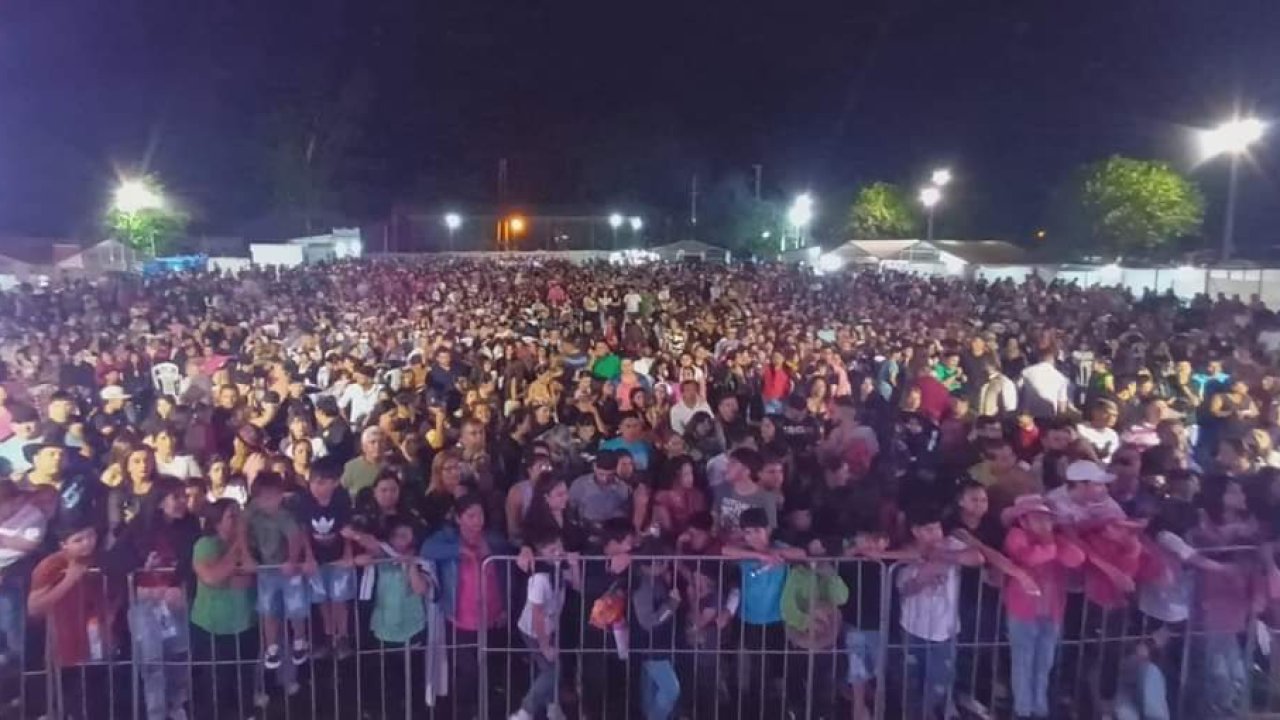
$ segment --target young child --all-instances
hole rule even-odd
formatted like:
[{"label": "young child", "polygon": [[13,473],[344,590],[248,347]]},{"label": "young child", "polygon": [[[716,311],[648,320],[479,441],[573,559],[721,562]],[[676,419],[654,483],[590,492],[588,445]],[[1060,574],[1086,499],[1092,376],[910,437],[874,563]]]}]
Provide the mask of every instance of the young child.
[{"label": "young child", "polygon": [[278,568],[260,567],[258,577],[258,593],[257,608],[262,620],[265,649],[263,661],[266,669],[276,669],[282,666],[282,619],[287,619],[293,632],[291,660],[294,665],[304,664],[309,659],[309,646],[305,634],[310,611],[306,590],[301,574],[316,575],[316,568],[306,549],[306,540],[294,517],[282,507],[285,489],[284,480],[276,473],[262,472],[255,479],[246,518],[251,551],[258,566],[279,566]]},{"label": "young child", "polygon": [[626,662],[629,651],[628,611],[631,575],[630,568],[633,537],[631,522],[625,518],[612,518],[604,523],[596,541],[588,546],[592,555],[603,555],[605,559],[584,561],[581,578],[581,598],[587,622],[581,624],[580,646],[586,654],[582,656],[582,709],[593,717],[610,717],[623,705],[611,690],[627,676]]},{"label": "young child", "polygon": [[887,574],[887,561],[916,557],[913,552],[889,551],[889,535],[879,526],[874,509],[865,509],[855,519],[852,543],[845,548],[843,555],[849,560],[840,564],[840,574],[846,585],[855,593],[842,607],[845,646],[848,660],[847,681],[851,689],[854,720],[869,720],[872,716],[872,709],[869,704],[869,684],[876,679],[877,661],[884,639],[881,633],[881,596],[884,578]]},{"label": "young child", "polygon": [[109,604],[105,578],[90,574],[94,566],[98,535],[95,527],[86,516],[71,512],[60,518],[54,532],[60,549],[42,560],[33,570],[27,604],[29,617],[43,620],[50,636],[48,661],[57,673],[64,689],[57,717],[69,715],[89,716],[88,707],[105,708],[107,704],[105,688],[109,679],[104,673],[91,673],[87,667],[77,674],[67,673],[70,668],[106,662],[111,658],[112,620],[114,614]]},{"label": "young child", "polygon": [[[644,562],[641,566],[639,583],[632,595],[633,629],[630,639],[630,647],[642,655],[641,671],[643,680],[641,691],[641,703],[646,720],[667,720],[674,717],[681,690],[672,655],[677,646],[676,613],[681,603],[681,596],[673,580],[669,561],[658,559]],[[642,555],[660,558],[668,553],[668,547],[660,541],[656,540],[645,545],[641,550]]]},{"label": "young child", "polygon": [[551,530],[540,529],[527,539],[535,551],[537,563],[527,582],[526,601],[518,621],[518,627],[530,652],[536,675],[519,708],[510,720],[533,720],[544,708],[548,720],[561,720],[565,717],[556,700],[558,673],[557,658],[560,615],[565,599],[564,582],[577,584],[579,576],[576,558],[565,555],[559,534]]},{"label": "young child", "polygon": [[[353,562],[353,548],[344,531],[352,520],[352,504],[345,488],[340,485],[342,466],[326,457],[311,467],[307,491],[296,495],[291,509],[296,520],[303,526],[309,541],[304,546],[305,557],[319,569],[310,579],[311,600],[319,606],[325,634],[336,657],[343,660],[353,653],[349,629],[350,603],[356,593],[356,578]],[[325,650],[322,646],[315,648],[317,656]]]},{"label": "young child", "polygon": [[378,565],[373,614],[370,623],[372,634],[383,643],[407,643],[426,628],[426,614],[423,598],[428,590],[428,580],[417,558],[416,525],[410,517],[398,516],[388,521],[388,544],[395,553],[397,562]]},{"label": "young child", "polygon": [[718,564],[684,562],[679,564],[679,573],[684,581],[686,600],[684,604],[684,631],[687,644],[695,652],[680,654],[677,659],[681,676],[698,691],[684,694],[685,715],[691,717],[715,717],[717,707],[727,690],[723,685],[723,674],[719,667],[718,653],[729,635],[726,631],[737,609],[739,594],[736,589],[726,590],[728,584],[717,579],[721,573]]},{"label": "young child", "polygon": [[941,717],[947,710],[946,705],[955,674],[955,639],[960,627],[958,607],[959,593],[959,565],[976,566],[984,563],[980,551],[966,547],[959,539],[943,535],[940,510],[930,504],[911,508],[907,520],[912,538],[909,548],[916,552],[917,559],[903,566],[895,580],[901,595],[900,622],[908,652],[907,716],[915,718]]},{"label": "young child", "polygon": [[[774,693],[780,694],[782,671],[771,672],[765,667],[777,664],[777,654],[785,649],[785,627],[781,612],[781,599],[788,572],[786,560],[802,560],[807,556],[803,550],[787,547],[773,540],[770,520],[765,510],[757,507],[744,510],[739,519],[741,543],[727,546],[722,550],[725,557],[739,560],[741,592],[741,631],[740,646],[744,652],[739,659],[739,690],[755,685],[764,686],[761,677],[777,678],[779,682],[767,684]],[[765,652],[773,660],[762,665],[760,678],[755,676],[752,669],[753,656]],[[746,693],[738,692],[740,702]],[[746,707],[740,707],[736,709],[741,714]]]},{"label": "young child", "polygon": [[1020,718],[1048,718],[1050,713],[1048,694],[1050,675],[1060,637],[1066,601],[1066,574],[1068,569],[1079,567],[1086,560],[1083,551],[1066,537],[1055,530],[1052,510],[1040,495],[1024,495],[1002,513],[1002,520],[1009,528],[1004,545],[1006,555],[1033,578],[1038,594],[1029,593],[1025,584],[1010,576],[1006,577],[1003,599],[1006,608],[1012,660],[1011,675],[1015,717]]}]

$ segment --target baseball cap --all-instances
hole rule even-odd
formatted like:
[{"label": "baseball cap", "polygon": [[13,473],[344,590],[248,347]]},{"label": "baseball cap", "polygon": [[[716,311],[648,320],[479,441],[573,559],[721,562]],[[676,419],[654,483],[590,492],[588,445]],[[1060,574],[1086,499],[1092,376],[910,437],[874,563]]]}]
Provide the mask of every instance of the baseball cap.
[{"label": "baseball cap", "polygon": [[1066,480],[1072,482],[1089,482],[1105,484],[1110,483],[1114,480],[1115,476],[1105,471],[1098,463],[1087,460],[1078,460],[1070,464],[1066,470]]},{"label": "baseball cap", "polygon": [[99,397],[102,401],[125,400],[130,398],[130,395],[124,391],[122,387],[118,385],[110,385],[101,389],[99,393]]}]

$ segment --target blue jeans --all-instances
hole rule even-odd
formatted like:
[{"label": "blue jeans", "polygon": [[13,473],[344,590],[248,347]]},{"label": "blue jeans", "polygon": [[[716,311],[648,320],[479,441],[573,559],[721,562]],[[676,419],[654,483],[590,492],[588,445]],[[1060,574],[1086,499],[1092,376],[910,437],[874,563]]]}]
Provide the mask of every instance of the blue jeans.
[{"label": "blue jeans", "polygon": [[1011,645],[1011,680],[1015,715],[1047,718],[1050,714],[1048,695],[1050,677],[1061,632],[1061,626],[1051,618],[1040,618],[1033,621],[1026,621],[1009,616],[1007,620],[1008,634]]},{"label": "blue jeans", "polygon": [[1170,714],[1165,678],[1158,666],[1148,660],[1143,660],[1126,668],[1125,677],[1132,676],[1129,682],[1122,682],[1118,691],[1114,707],[1115,720],[1169,720]]},{"label": "blue jeans", "polygon": [[907,655],[907,698],[908,716],[914,718],[942,716],[945,711],[955,676],[956,645],[954,639],[943,641],[930,641],[904,632]]},{"label": "blue jeans", "polygon": [[1196,656],[1199,684],[1199,717],[1212,718],[1224,718],[1237,717],[1241,714],[1247,680],[1245,663],[1239,638],[1233,633],[1207,633],[1195,639],[1198,646]]},{"label": "blue jeans", "polygon": [[646,720],[668,720],[674,716],[680,693],[680,684],[673,665],[670,659],[659,659],[657,660],[645,660],[642,664],[642,673],[643,681],[641,701]]},{"label": "blue jeans", "polygon": [[521,708],[531,715],[536,716],[544,709],[556,700],[558,672],[556,664],[546,658],[541,651],[537,639],[527,635],[523,635],[526,644],[531,651],[531,660],[536,673],[535,677],[521,703]]},{"label": "blue jeans", "polygon": [[167,604],[157,599],[137,599],[129,610],[128,619],[134,645],[134,658],[142,683],[147,720],[165,720],[173,712],[184,707],[190,696],[187,656],[190,650],[188,615],[185,604]]},{"label": "blue jeans", "polygon": [[3,666],[14,668],[21,672],[25,640],[25,621],[26,613],[25,606],[26,592],[16,585],[0,585],[0,640],[3,644],[0,648],[4,658]]}]

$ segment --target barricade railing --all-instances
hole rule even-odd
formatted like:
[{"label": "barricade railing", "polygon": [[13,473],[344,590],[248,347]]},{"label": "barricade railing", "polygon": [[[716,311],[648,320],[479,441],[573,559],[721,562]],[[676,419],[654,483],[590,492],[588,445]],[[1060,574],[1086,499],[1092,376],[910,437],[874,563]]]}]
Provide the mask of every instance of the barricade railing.
[{"label": "barricade railing", "polygon": [[[461,580],[459,570],[411,561],[380,561],[365,569],[329,564],[314,577],[265,566],[212,604],[168,591],[145,572],[118,579],[91,570],[47,617],[27,619],[27,588],[0,588],[0,717],[190,718],[507,718],[525,705],[538,718],[552,702],[570,717],[625,718],[931,717],[958,711],[971,717],[1011,717],[1026,674],[1013,666],[1027,651],[1014,649],[999,579],[991,569],[956,569],[935,599],[952,616],[904,599],[903,584],[913,563],[840,558],[798,560],[774,566],[726,557],[629,555],[626,562],[598,555],[560,563],[537,559],[530,569],[547,581],[538,589],[515,556],[488,557]],[[1048,683],[1052,716],[1217,718],[1272,716],[1280,705],[1280,634],[1257,547],[1202,551],[1213,564],[1170,566],[1166,593],[1140,587],[1123,603],[1107,609],[1073,590],[1054,639]],[[547,591],[564,602],[545,663],[524,619],[529,590]],[[267,608],[279,614],[279,667],[264,662]],[[411,565],[432,580],[421,601],[404,579]],[[295,664],[291,655],[296,637],[307,642],[307,658]],[[333,613],[315,600],[336,596]]]}]

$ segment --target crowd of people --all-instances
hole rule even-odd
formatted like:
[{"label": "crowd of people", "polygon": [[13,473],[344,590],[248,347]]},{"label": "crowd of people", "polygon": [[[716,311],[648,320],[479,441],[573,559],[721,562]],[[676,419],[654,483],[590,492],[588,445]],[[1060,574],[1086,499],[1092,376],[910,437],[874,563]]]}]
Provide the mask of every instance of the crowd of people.
[{"label": "crowd of people", "polygon": [[[573,264],[549,259],[354,261],[281,270],[59,282],[0,294],[0,686],[19,669],[47,668],[59,681],[51,717],[93,717],[117,677],[94,666],[126,656],[141,680],[136,715],[161,720],[210,715],[247,665],[277,676],[282,697],[325,677],[306,668],[333,662],[333,679],[363,672],[361,648],[403,648],[413,667],[411,691],[384,693],[377,711],[414,712],[436,692],[451,693],[440,717],[475,718],[485,705],[516,720],[580,718],[788,717],[1168,717],[1225,718],[1245,713],[1260,627],[1280,618],[1280,575],[1271,545],[1280,529],[1280,318],[1255,299],[1129,295],[1118,288],[927,278],[880,271],[828,275],[771,264]],[[186,662],[231,657],[248,660],[192,673]],[[494,656],[522,670],[482,678]],[[452,687],[430,688],[444,665]]]}]

